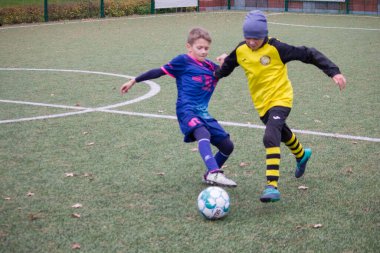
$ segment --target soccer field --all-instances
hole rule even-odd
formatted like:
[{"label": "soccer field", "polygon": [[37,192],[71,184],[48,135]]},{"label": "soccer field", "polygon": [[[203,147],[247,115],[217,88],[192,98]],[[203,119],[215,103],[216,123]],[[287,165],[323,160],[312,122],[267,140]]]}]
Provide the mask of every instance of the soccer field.
[{"label": "soccer field", "polygon": [[241,68],[219,82],[210,104],[210,113],[221,122],[235,143],[235,149],[225,168],[225,173],[239,184],[237,188],[227,189],[231,202],[230,214],[222,220],[208,222],[198,213],[196,203],[198,195],[206,186],[200,181],[205,168],[194,143],[184,144],[175,115],[176,88],[174,79],[167,76],[137,85],[125,96],[120,95],[119,87],[129,79],[147,70],[161,66],[177,55],[186,52],[185,44],[188,31],[195,26],[201,26],[209,30],[213,40],[208,58],[213,60],[222,53],[232,51],[242,39],[242,23],[246,12],[211,12],[122,18],[0,27],[0,252],[68,252],[80,244],[80,252],[376,252],[380,246],[379,235],[380,190],[377,180],[380,176],[380,91],[379,87],[380,73],[380,18],[363,16],[268,13],[269,31],[271,36],[289,44],[314,46],[337,64],[347,79],[347,87],[343,92],[317,68],[297,62],[287,64],[294,91],[294,105],[288,121],[304,146],[312,148],[313,154],[304,177],[294,178],[295,161],[287,148],[282,146],[281,175],[279,183],[282,198],[280,202],[268,204],[260,203],[259,198],[265,184],[265,150],[262,143],[263,126],[251,102],[244,74]]}]

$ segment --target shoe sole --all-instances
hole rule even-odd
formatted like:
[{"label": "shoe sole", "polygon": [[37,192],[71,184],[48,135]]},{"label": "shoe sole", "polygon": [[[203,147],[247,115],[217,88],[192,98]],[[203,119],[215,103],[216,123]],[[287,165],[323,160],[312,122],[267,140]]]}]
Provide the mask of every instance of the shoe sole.
[{"label": "shoe sole", "polygon": [[260,198],[260,201],[264,203],[276,202],[280,200],[280,198],[276,198],[264,197],[265,198]]},{"label": "shoe sole", "polygon": [[212,181],[207,180],[203,180],[203,183],[208,185],[217,186],[225,187],[234,188],[238,186],[236,185],[231,185],[223,184]]}]

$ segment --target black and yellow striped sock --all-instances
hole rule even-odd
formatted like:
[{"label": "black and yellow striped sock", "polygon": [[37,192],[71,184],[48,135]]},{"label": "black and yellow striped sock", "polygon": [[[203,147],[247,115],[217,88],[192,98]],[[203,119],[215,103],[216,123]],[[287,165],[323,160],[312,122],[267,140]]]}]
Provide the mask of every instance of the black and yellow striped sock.
[{"label": "black and yellow striped sock", "polygon": [[267,184],[272,186],[276,188],[278,187],[278,182],[280,174],[279,171],[280,160],[281,156],[280,152],[280,147],[269,147],[271,148],[266,148],[266,165],[267,167],[266,172]]},{"label": "black and yellow striped sock", "polygon": [[293,155],[295,155],[296,159],[299,160],[303,157],[304,153],[304,150],[302,144],[299,142],[294,133],[292,133],[292,136],[290,140],[286,142],[285,143],[288,148],[289,148]]}]

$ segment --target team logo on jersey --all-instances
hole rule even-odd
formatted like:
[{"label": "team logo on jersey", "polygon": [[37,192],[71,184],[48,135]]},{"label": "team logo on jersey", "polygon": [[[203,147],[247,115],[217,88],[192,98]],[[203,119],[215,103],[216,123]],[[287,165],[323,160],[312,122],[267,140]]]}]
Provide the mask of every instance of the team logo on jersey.
[{"label": "team logo on jersey", "polygon": [[269,56],[265,55],[260,58],[260,63],[265,66],[270,64],[271,60],[271,58]]}]

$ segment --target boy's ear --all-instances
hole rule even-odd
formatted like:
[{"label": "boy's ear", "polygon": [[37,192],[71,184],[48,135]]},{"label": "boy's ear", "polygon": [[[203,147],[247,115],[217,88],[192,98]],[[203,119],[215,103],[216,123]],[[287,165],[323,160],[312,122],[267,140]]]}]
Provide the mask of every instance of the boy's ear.
[{"label": "boy's ear", "polygon": [[188,51],[191,50],[191,45],[188,43],[186,43],[186,47]]}]

